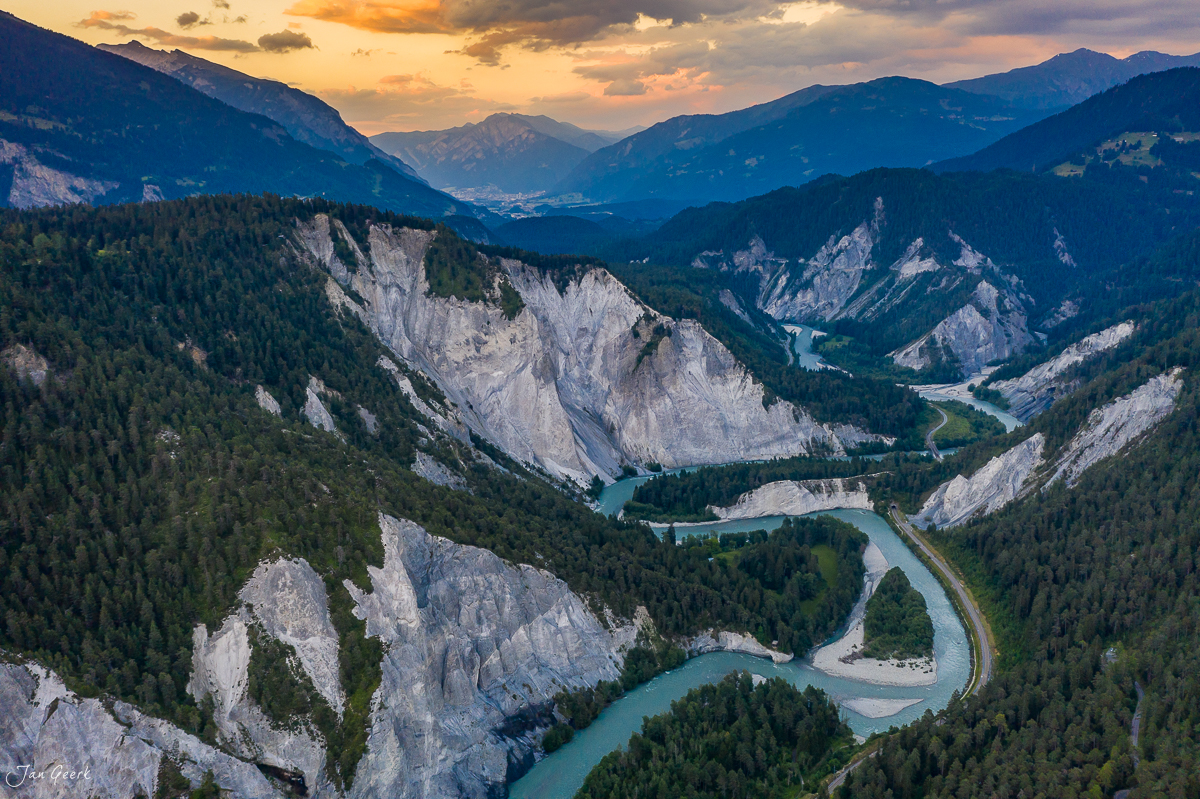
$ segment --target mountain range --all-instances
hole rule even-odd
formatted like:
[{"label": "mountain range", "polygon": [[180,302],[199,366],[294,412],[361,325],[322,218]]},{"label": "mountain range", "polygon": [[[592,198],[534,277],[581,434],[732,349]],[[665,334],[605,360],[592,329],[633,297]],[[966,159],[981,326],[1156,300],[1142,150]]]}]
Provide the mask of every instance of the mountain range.
[{"label": "mountain range", "polygon": [[0,66],[0,201],[19,207],[78,202],[122,202],[182,197],[201,192],[262,192],[366,202],[398,211],[435,216],[475,213],[472,208],[371,156],[360,165],[346,161],[340,154],[295,140],[280,123],[259,114],[243,112],[156,70],[0,13],[0,32],[5,40]]},{"label": "mountain range", "polygon": [[268,117],[281,125],[295,139],[316,148],[336,153],[349,163],[361,165],[372,159],[385,163],[407,177],[422,180],[412,168],[399,159],[384,152],[370,143],[368,138],[345,123],[337,111],[316,97],[276,81],[253,77],[178,50],[166,51],[155,50],[135,41],[119,45],[98,44],[97,49],[119,55],[173,77],[199,91],[239,110]]},{"label": "mountain range", "polygon": [[414,165],[432,184],[441,188],[494,187],[505,193],[536,192],[556,183],[589,154],[624,137],[625,132],[590,131],[543,116],[502,113],[492,115],[479,123],[471,123],[448,130],[380,133],[370,138],[374,145]]},{"label": "mountain range", "polygon": [[786,185],[798,185],[828,173],[850,174],[878,166],[918,166],[967,155],[1045,116],[1142,74],[1200,63],[1200,55],[1176,56],[1150,51],[1119,59],[1082,48],[1034,66],[938,86],[897,76],[848,86],[811,86],[773,101],[723,114],[678,116],[599,147],[602,137],[581,138],[579,131],[547,119],[510,114],[494,115],[482,123],[441,131],[378,134],[372,141],[412,164],[436,186],[460,188],[494,186],[506,192],[540,192],[601,202],[647,199],[738,200]]},{"label": "mountain range", "polygon": [[1092,96],[1140,75],[1186,66],[1200,66],[1200,53],[1188,56],[1176,56],[1153,51],[1144,51],[1119,59],[1107,54],[1081,48],[1070,53],[1059,54],[1040,64],[976,78],[947,83],[947,87],[999,97],[1021,107],[1036,109],[1058,109],[1077,104]]}]

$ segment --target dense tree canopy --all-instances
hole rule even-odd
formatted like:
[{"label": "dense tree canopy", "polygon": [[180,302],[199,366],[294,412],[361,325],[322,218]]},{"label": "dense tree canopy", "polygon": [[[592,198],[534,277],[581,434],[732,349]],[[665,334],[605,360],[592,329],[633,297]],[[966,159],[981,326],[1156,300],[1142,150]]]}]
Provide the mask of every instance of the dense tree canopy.
[{"label": "dense tree canopy", "polygon": [[643,720],[642,732],[634,735],[625,749],[607,755],[588,776],[576,799],[631,799],[639,797],[770,799],[794,796],[827,763],[832,747],[849,736],[849,731],[839,719],[837,710],[822,691],[809,686],[803,692],[779,678],[756,684],[748,672],[731,673],[718,683],[701,686],[672,704],[671,712]]}]

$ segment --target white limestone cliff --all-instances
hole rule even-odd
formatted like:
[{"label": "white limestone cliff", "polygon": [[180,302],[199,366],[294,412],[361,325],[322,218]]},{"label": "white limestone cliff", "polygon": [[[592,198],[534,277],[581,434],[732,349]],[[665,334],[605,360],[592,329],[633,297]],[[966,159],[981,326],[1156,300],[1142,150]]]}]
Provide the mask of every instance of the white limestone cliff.
[{"label": "white limestone cliff", "polygon": [[877,221],[862,223],[849,234],[836,240],[832,238],[803,265],[803,270],[795,277],[790,270],[780,269],[773,274],[763,287],[759,299],[760,308],[777,319],[802,320],[833,319],[838,317],[848,301],[857,292],[864,273],[872,268],[871,253],[879,232]]},{"label": "white limestone cliff", "polygon": [[1064,349],[1061,353],[1048,361],[1033,368],[1018,378],[994,382],[989,387],[998,391],[1009,401],[1009,413],[1025,422],[1048,408],[1057,399],[1071,392],[1076,387],[1061,378],[1070,368],[1117,346],[1135,333],[1136,325],[1131,321],[1126,321],[1086,337]]},{"label": "white limestone cliff", "polygon": [[1046,488],[1060,479],[1064,479],[1068,486],[1074,486],[1084,471],[1101,460],[1117,454],[1126,446],[1152,429],[1173,411],[1182,386],[1182,368],[1178,367],[1153,378],[1129,394],[1122,396],[1093,411],[1081,429],[1066,446],[1055,464],[1055,472],[1046,484]]},{"label": "white limestone cliff", "polygon": [[260,408],[277,417],[281,417],[281,408],[277,400],[261,385],[257,385],[255,395],[256,401]]},{"label": "white limestone cliff", "polygon": [[[243,607],[226,618],[221,628],[210,637],[204,624],[196,627],[193,637],[193,671],[187,690],[199,702],[212,698],[213,717],[221,746],[245,761],[268,765],[292,774],[302,774],[307,790],[319,793],[330,788],[325,772],[325,750],[319,734],[304,719],[285,726],[274,723],[248,695],[250,657],[252,653],[250,626],[258,624],[261,635],[272,635],[271,628],[301,645],[296,650],[300,664],[322,696],[333,695],[339,715],[342,708],[340,681],[337,674],[337,640],[327,638],[332,628],[326,607],[315,607],[317,585],[291,585],[293,577],[309,583],[315,577],[323,604],[325,587],[306,562],[301,569],[290,568],[284,560],[267,567],[261,566],[242,592],[242,600],[253,599],[250,611]],[[311,640],[301,640],[288,632],[293,629],[316,633]],[[330,655],[333,669],[331,686],[328,674]],[[324,624],[315,618],[324,610]],[[317,633],[325,625],[328,630]]]},{"label": "white limestone cliff", "polygon": [[306,389],[306,403],[302,411],[305,417],[313,426],[331,433],[338,434],[335,422],[332,416],[320,399],[321,395],[325,394],[327,390],[322,382],[317,378],[310,376],[310,381]]},{"label": "white limestone cliff", "polygon": [[766,484],[740,496],[731,507],[709,507],[719,519],[747,519],[779,515],[798,515],[839,508],[858,508],[870,510],[873,506],[868,495],[867,486],[858,478],[832,478],[800,481],[778,481]]},{"label": "white limestone cliff", "polygon": [[246,603],[267,634],[294,649],[304,671],[311,680],[314,687],[340,718],[344,707],[344,696],[340,681],[338,661],[338,634],[331,621],[324,582],[305,560],[280,558],[272,562],[260,564],[239,594],[239,598]]},{"label": "white limestone cliff", "polygon": [[987,515],[1005,506],[1021,495],[1028,486],[1042,460],[1045,443],[1044,434],[1037,433],[1011,449],[991,459],[969,478],[960,474],[942,485],[927,499],[918,515],[910,520],[919,527],[927,527],[932,523],[943,529],[962,524],[978,515]]},{"label": "white limestone cliff", "polygon": [[[586,482],[594,475],[611,478],[623,464],[655,461],[669,467],[795,455],[821,451],[837,452],[877,437],[847,425],[838,429],[817,423],[805,410],[782,401],[763,408],[764,389],[735,358],[695,321],[662,318],[636,300],[610,273],[598,267],[573,278],[561,293],[549,275],[506,258],[498,264],[525,304],[512,320],[493,304],[430,296],[422,259],[434,232],[373,225],[369,235],[370,249],[346,280],[365,304],[362,308],[371,329],[392,352],[435,382],[467,426],[520,461],[538,465],[555,476]],[[327,218],[319,215],[312,224],[298,226],[301,255],[331,271],[337,262],[330,236],[338,234]],[[646,348],[655,326],[670,330],[654,347]]]},{"label": "white limestone cliff", "polygon": [[[123,702],[115,702],[111,710],[99,699],[83,698],[68,690],[57,675],[34,663],[0,662],[0,771],[11,776],[5,795],[24,799],[129,799],[156,795],[160,765],[164,756],[172,759],[196,789],[200,786],[206,772],[213,771],[217,785],[239,799],[283,799],[257,768],[207,745],[162,720],[150,720]],[[10,786],[21,781],[22,766],[47,774],[47,780],[27,779],[16,788]],[[59,779],[51,780],[49,776],[58,773]]]},{"label": "white limestone cliff", "polygon": [[120,185],[116,182],[94,180],[54,169],[43,164],[23,145],[0,139],[0,163],[13,165],[13,179],[6,199],[9,206],[23,209],[48,206],[82,203],[91,203]]},{"label": "white limestone cliff", "polygon": [[978,375],[989,362],[1010,357],[1023,351],[1034,342],[1034,337],[1028,332],[1027,318],[1021,303],[1011,291],[998,289],[986,280],[979,283],[972,294],[971,301],[938,324],[932,331],[892,354],[893,361],[899,365],[918,370],[928,367],[933,361],[931,344],[935,344],[945,352],[953,353],[965,375]]},{"label": "white limestone cliff", "polygon": [[382,682],[375,696],[367,751],[359,765],[351,796],[395,799],[435,796],[485,796],[501,788],[511,770],[531,762],[538,734],[553,723],[548,706],[557,691],[591,686],[601,679],[615,679],[623,662],[623,650],[635,641],[636,628],[629,624],[610,633],[563,582],[532,566],[508,564],[487,550],[461,545],[430,535],[414,522],[379,515],[386,559],[382,568],[370,567],[371,592],[346,583],[371,636],[380,638],[385,647]]},{"label": "white limestone cliff", "polygon": [[698,254],[692,266],[757,274],[760,285],[758,307],[779,321],[813,323],[847,318],[868,323],[908,307],[937,308],[938,296],[949,296],[966,280],[976,281],[981,274],[986,279],[977,283],[970,303],[952,312],[939,325],[890,355],[900,365],[919,370],[932,364],[935,346],[959,360],[966,375],[977,374],[987,362],[1022,352],[1034,342],[1026,319],[1034,301],[1025,293],[1020,282],[952,231],[947,235],[961,250],[952,264],[934,253],[922,237],[915,238],[891,265],[874,261],[884,219],[882,198],[876,198],[874,215],[840,238],[833,237],[811,257],[792,260],[777,257],[760,237],[752,238],[746,249],[728,256],[718,251]]}]

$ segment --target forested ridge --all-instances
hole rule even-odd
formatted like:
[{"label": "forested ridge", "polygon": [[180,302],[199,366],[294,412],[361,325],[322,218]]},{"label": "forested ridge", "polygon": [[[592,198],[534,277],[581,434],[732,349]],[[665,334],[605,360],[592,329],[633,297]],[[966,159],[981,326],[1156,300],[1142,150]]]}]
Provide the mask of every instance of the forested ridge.
[{"label": "forested ridge", "polygon": [[[800,649],[842,617],[857,593],[862,559],[852,530],[801,527],[796,535],[835,538],[847,574],[816,608],[797,616],[755,577],[700,548],[664,544],[646,527],[602,517],[532,474],[525,480],[485,465],[451,439],[429,440],[417,426],[422,419],[377,360],[387,352],[355,317],[336,313],[322,291],[328,276],[306,267],[290,247],[295,220],[330,212],[360,236],[371,219],[400,225],[405,219],[354,206],[263,197],[208,196],[153,204],[0,213],[0,352],[21,345],[45,357],[51,372],[41,386],[0,367],[0,649],[29,656],[54,669],[82,694],[109,693],[211,739],[212,725],[186,692],[194,624],[217,628],[260,558],[281,554],[304,558],[324,577],[341,646],[341,678],[350,702],[341,728],[326,735],[336,778],[349,782],[365,741],[365,720],[379,675],[380,645],[366,636],[342,580],[368,587],[367,564],[383,565],[377,511],[415,520],[437,536],[490,549],[509,561],[546,567],[591,601],[627,618],[643,604],[664,637],[691,634],[713,627],[746,631]],[[421,447],[464,474],[472,493],[432,485],[405,468]],[[311,375],[331,390],[324,398],[342,437],[314,429],[300,415]],[[260,383],[280,401],[281,420],[260,409],[253,395]],[[280,708],[304,707],[304,690],[272,697]],[[428,401],[445,401],[415,373],[408,375]],[[255,679],[277,688],[285,677],[267,669]],[[375,415],[379,427],[372,433],[357,412],[359,405]]]},{"label": "forested ridge", "polygon": [[576,799],[632,799],[636,797],[666,797],[750,799],[779,799],[805,793],[806,782],[828,768],[833,747],[849,738],[849,730],[839,719],[838,710],[822,691],[810,686],[801,691],[779,677],[757,685],[748,672],[734,672],[715,684],[702,685],[671,705],[671,712],[644,719],[641,732],[633,735],[626,749],[610,753],[590,772]]}]

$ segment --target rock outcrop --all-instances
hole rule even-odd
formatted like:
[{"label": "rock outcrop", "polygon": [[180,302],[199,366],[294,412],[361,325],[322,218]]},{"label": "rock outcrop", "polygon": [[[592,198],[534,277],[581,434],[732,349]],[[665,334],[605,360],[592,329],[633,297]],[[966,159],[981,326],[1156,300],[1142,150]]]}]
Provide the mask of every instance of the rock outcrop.
[{"label": "rock outcrop", "polygon": [[277,400],[261,385],[256,386],[255,398],[259,407],[277,417],[281,417],[281,408]]},{"label": "rock outcrop", "polygon": [[255,625],[259,635],[269,636],[290,647],[314,688],[340,717],[345,703],[338,668],[338,637],[330,619],[324,583],[305,560],[280,559],[260,565],[238,596],[247,605],[228,617],[211,638],[204,624],[196,627],[193,638],[193,673],[187,689],[199,703],[211,697],[214,719],[222,745],[244,760],[268,765],[290,773],[301,774],[308,789],[319,793],[331,790],[325,771],[325,750],[321,737],[307,720],[299,719],[285,726],[275,723],[254,703],[248,692],[251,653],[250,628]]},{"label": "rock outcrop", "polygon": [[1011,291],[1002,291],[985,280],[976,285],[970,302],[945,319],[926,335],[892,354],[893,361],[899,365],[918,370],[928,367],[933,361],[932,345],[939,347],[943,353],[952,353],[964,375],[978,375],[989,362],[1007,358],[1024,351],[1035,340],[1028,330],[1026,315],[1020,303]]},{"label": "rock outcrop", "polygon": [[798,515],[839,508],[857,508],[869,510],[873,508],[865,483],[857,478],[832,478],[802,481],[778,481],[766,484],[739,497],[733,506],[725,507],[710,506],[710,510],[720,519],[746,519],[780,515]]},{"label": "rock outcrop", "polygon": [[872,268],[871,253],[879,232],[877,222],[863,222],[854,231],[837,240],[831,239],[806,263],[798,276],[786,269],[777,270],[763,286],[759,302],[761,309],[776,318],[799,321],[820,319],[829,320],[837,318],[858,289],[864,273]]},{"label": "rock outcrop", "polygon": [[14,373],[18,380],[28,380],[39,387],[51,373],[47,360],[37,352],[21,344],[17,344],[0,351],[0,362]]},{"label": "rock outcrop", "polygon": [[319,397],[328,392],[321,380],[310,376],[310,381],[306,389],[306,403],[302,411],[305,417],[313,426],[331,433],[338,434],[335,422],[332,416]]},{"label": "rock outcrop", "polygon": [[[759,281],[758,307],[781,322],[818,323],[848,318],[869,324],[881,320],[893,325],[898,312],[905,316],[949,313],[940,324],[890,355],[897,364],[918,370],[928,368],[938,356],[957,359],[965,376],[977,374],[987,362],[1022,352],[1036,340],[1028,331],[1028,315],[1034,301],[1024,292],[1020,282],[952,231],[946,233],[960,254],[951,262],[921,237],[912,240],[902,254],[890,263],[875,260],[885,221],[882,199],[877,197],[873,218],[863,221],[849,234],[831,238],[811,258],[780,258],[756,235],[745,249],[727,256],[722,252],[705,252],[694,258],[693,267],[755,274]],[[964,287],[974,289],[969,304],[955,309]]]},{"label": "rock outcrop", "polygon": [[780,652],[764,646],[751,636],[725,631],[716,632],[711,630],[696,637],[689,642],[687,648],[691,656],[721,651],[740,653],[771,660],[777,664],[787,663],[794,659],[794,655]]},{"label": "rock outcrop", "polygon": [[805,410],[782,400],[764,408],[764,389],[726,349],[694,321],[663,318],[639,302],[605,269],[581,270],[561,287],[550,274],[505,258],[497,262],[498,276],[517,290],[524,307],[511,318],[496,304],[431,296],[423,260],[435,232],[371,226],[369,253],[359,256],[352,271],[335,254],[331,236],[354,240],[321,215],[310,224],[298,226],[301,254],[349,286],[365,303],[357,307],[379,339],[407,364],[431,378],[456,409],[463,423],[522,462],[538,465],[555,476],[585,483],[594,475],[615,476],[624,464],[657,462],[669,467],[795,455],[821,451],[837,452],[875,437],[847,425],[837,429],[817,423]]},{"label": "rock outcrop", "polygon": [[553,723],[549,705],[558,690],[583,688],[619,675],[624,651],[637,637],[634,624],[609,632],[565,584],[543,570],[508,564],[490,552],[432,536],[415,523],[380,515],[386,562],[382,568],[370,567],[371,593],[346,584],[357,605],[356,614],[366,620],[368,635],[380,638],[385,646],[382,682],[375,698],[367,753],[359,764],[352,796],[380,798],[490,796],[531,761],[538,733]]},{"label": "rock outcrop", "polygon": [[455,473],[443,464],[426,453],[418,451],[411,467],[412,471],[429,481],[438,485],[449,487],[458,490],[466,490],[467,484],[463,477]]},{"label": "rock outcrop", "polygon": [[1055,464],[1055,471],[1046,484],[1046,488],[1060,479],[1064,479],[1068,486],[1074,486],[1084,471],[1099,461],[1117,454],[1131,442],[1148,432],[1173,411],[1182,386],[1182,368],[1177,368],[1153,378],[1131,393],[1116,399],[1093,411],[1080,431],[1072,438]]},{"label": "rock outcrop", "polygon": [[1009,413],[1025,422],[1048,408],[1057,399],[1073,391],[1077,385],[1066,381],[1063,376],[1070,368],[1117,346],[1132,335],[1136,328],[1133,322],[1127,321],[1088,336],[1064,349],[1061,353],[1048,361],[1033,368],[1020,377],[991,383],[990,388],[997,390],[1009,401]]},{"label": "rock outcrop", "polygon": [[13,176],[6,202],[12,207],[25,209],[37,207],[83,203],[91,203],[119,186],[117,182],[96,180],[70,174],[44,165],[23,145],[0,139],[0,164],[8,164],[13,166]]},{"label": "rock outcrop", "polygon": [[941,486],[927,499],[918,515],[911,518],[912,522],[921,527],[927,527],[932,523],[941,528],[955,527],[975,517],[992,513],[1013,501],[1028,488],[1042,460],[1045,443],[1044,434],[1037,433],[1013,448],[993,458],[969,478],[959,475]]},{"label": "rock outcrop", "polygon": [[66,688],[59,676],[33,663],[0,663],[0,769],[8,778],[7,795],[29,799],[67,799],[84,796],[97,799],[128,799],[156,795],[160,766],[164,757],[171,758],[196,789],[200,786],[206,772],[212,771],[218,786],[239,799],[283,799],[282,794],[276,791],[257,768],[213,748],[164,721],[148,718],[123,702],[114,703],[111,712],[100,699],[82,698]]}]

